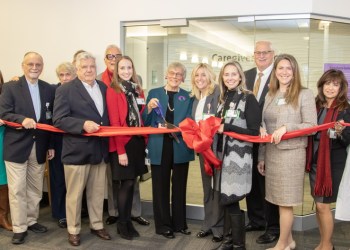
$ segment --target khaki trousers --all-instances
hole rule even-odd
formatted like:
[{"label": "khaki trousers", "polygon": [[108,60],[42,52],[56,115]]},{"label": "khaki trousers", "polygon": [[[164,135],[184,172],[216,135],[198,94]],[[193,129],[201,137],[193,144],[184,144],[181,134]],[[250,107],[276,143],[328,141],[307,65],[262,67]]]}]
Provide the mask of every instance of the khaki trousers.
[{"label": "khaki trousers", "polygon": [[105,189],[106,171],[106,163],[103,162],[95,165],[90,164],[84,165],[64,165],[67,194],[66,192],[66,209],[67,229],[70,234],[79,234],[81,229],[81,216],[82,198],[83,192],[86,186],[86,195],[91,229],[98,230],[103,228],[103,206]]},{"label": "khaki trousers", "polygon": [[38,164],[36,157],[36,148],[34,143],[29,157],[27,161],[23,163],[17,163],[6,161],[5,162],[8,181],[10,207],[12,224],[14,233],[21,233],[27,231],[28,226],[30,226],[36,223],[39,216],[39,204],[42,197],[44,164]]}]

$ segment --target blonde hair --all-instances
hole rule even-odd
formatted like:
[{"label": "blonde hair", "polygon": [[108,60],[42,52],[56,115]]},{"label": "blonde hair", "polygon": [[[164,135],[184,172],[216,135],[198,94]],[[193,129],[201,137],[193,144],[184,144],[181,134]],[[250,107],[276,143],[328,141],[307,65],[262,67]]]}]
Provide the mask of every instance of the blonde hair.
[{"label": "blonde hair", "polygon": [[298,105],[298,102],[299,94],[304,87],[302,86],[301,81],[300,72],[298,64],[296,60],[292,55],[288,54],[282,54],[278,56],[277,56],[274,63],[269,86],[269,90],[268,94],[273,97],[275,96],[280,87],[279,81],[276,76],[276,69],[278,65],[282,60],[286,60],[290,62],[292,68],[293,74],[293,76],[284,97],[287,104],[291,104],[295,109]]},{"label": "blonde hair", "polygon": [[196,74],[199,69],[203,69],[205,73],[206,79],[206,80],[208,83],[208,90],[206,94],[207,96],[213,93],[216,85],[216,76],[211,66],[205,63],[199,63],[197,66],[196,65],[192,71],[191,76],[192,92],[191,90],[190,96],[193,97],[193,96],[199,100],[201,98],[201,94],[199,89],[198,88],[195,83],[195,78]]},{"label": "blonde hair", "polygon": [[224,103],[225,101],[224,99],[226,92],[228,89],[225,84],[223,80],[224,71],[227,66],[233,66],[237,69],[240,76],[241,80],[237,87],[239,87],[237,88],[245,94],[250,93],[252,93],[246,87],[246,78],[242,68],[239,62],[235,61],[229,61],[222,67],[220,71],[219,78],[218,83],[219,81],[220,91],[221,91],[219,101],[220,99],[220,103]]}]

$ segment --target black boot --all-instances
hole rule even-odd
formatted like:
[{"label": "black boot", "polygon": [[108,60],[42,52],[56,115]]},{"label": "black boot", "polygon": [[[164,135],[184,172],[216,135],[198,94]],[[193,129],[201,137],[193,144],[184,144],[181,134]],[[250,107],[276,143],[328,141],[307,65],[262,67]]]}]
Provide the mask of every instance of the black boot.
[{"label": "black boot", "polygon": [[133,225],[133,223],[131,221],[131,220],[127,222],[127,225],[129,233],[133,236],[131,237],[140,237],[140,235]]},{"label": "black boot", "polygon": [[230,214],[232,231],[232,236],[233,248],[230,249],[242,250],[246,250],[245,245],[245,218],[244,211],[240,211],[242,212],[239,214]]},{"label": "black boot", "polygon": [[127,240],[131,240],[133,239],[133,235],[129,232],[128,227],[128,226],[127,222],[123,222],[119,221],[117,223],[117,233],[120,234],[121,237]]},{"label": "black boot", "polygon": [[223,236],[224,236],[223,240],[218,248],[214,249],[217,250],[232,250],[233,248],[233,244],[231,230],[231,219],[230,215],[227,210],[226,208],[224,211],[224,221]]}]

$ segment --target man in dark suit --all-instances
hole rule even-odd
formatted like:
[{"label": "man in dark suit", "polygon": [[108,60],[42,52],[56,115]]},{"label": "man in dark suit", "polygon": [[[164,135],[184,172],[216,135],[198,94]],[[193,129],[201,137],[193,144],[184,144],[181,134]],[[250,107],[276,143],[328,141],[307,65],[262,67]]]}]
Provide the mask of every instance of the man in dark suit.
[{"label": "man in dark suit", "polygon": [[77,76],[74,80],[59,87],[56,91],[53,122],[55,126],[67,132],[63,137],[62,160],[64,167],[65,177],[67,190],[66,199],[66,215],[67,219],[68,239],[69,243],[74,246],[80,245],[81,216],[80,218],[83,191],[86,186],[87,201],[89,213],[90,225],[91,233],[105,240],[111,240],[110,236],[103,226],[103,205],[105,189],[106,172],[106,168],[108,160],[108,138],[95,136],[83,136],[82,133],[92,133],[99,130],[100,125],[109,126],[109,121],[106,106],[106,92],[107,88],[104,83],[96,80],[96,66],[95,59],[89,52],[83,52],[78,55],[76,60]]},{"label": "man in dark suit", "polygon": [[22,244],[27,234],[27,229],[37,233],[43,233],[47,231],[46,227],[37,223],[39,212],[39,203],[42,197],[43,179],[46,158],[51,159],[54,157],[54,150],[49,148],[51,135],[47,132],[36,129],[36,123],[52,124],[52,112],[54,97],[54,89],[50,84],[38,79],[43,69],[43,60],[40,54],[33,52],[29,52],[25,54],[22,64],[24,75],[16,81],[4,84],[0,100],[0,117],[5,120],[21,124],[22,128],[17,129],[9,127],[6,129],[4,139],[4,157],[8,178],[9,196],[12,222],[14,234],[12,240],[12,244]]},{"label": "man in dark suit", "polygon": [[[257,169],[259,144],[254,144],[253,149],[253,173],[252,188],[250,193],[246,198],[249,222],[246,226],[246,231],[257,231],[265,229],[265,233],[255,241],[260,244],[265,244],[273,242],[279,238],[279,217],[278,206],[272,204],[265,200],[265,177],[260,174]],[[258,41],[255,46],[254,57],[256,67],[245,72],[247,87],[250,90],[254,93],[258,101],[262,111],[264,105],[265,97],[269,89],[268,85],[270,81],[271,72],[273,67],[274,53],[271,42],[267,41]]]}]

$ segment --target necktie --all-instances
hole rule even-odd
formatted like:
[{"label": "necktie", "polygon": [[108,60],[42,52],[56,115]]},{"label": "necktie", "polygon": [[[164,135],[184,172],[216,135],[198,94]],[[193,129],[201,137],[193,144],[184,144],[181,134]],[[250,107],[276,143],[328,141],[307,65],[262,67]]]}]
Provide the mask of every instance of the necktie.
[{"label": "necktie", "polygon": [[254,85],[253,89],[253,93],[255,96],[256,98],[257,96],[259,91],[262,75],[263,77],[263,73],[259,72],[258,74],[258,78]]}]

